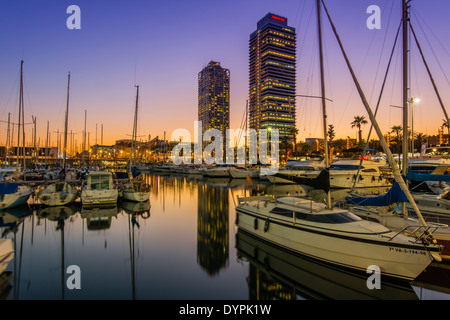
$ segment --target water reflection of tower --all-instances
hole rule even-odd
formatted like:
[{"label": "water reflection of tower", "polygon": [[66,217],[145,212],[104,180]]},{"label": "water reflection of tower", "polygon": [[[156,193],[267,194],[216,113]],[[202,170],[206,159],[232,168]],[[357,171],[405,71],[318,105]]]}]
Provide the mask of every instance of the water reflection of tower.
[{"label": "water reflection of tower", "polygon": [[249,265],[249,275],[247,280],[249,288],[249,300],[296,300],[295,290],[293,287],[284,285],[274,279],[259,267],[251,263]]},{"label": "water reflection of tower", "polygon": [[209,275],[217,275],[221,268],[228,267],[229,251],[229,226],[228,222],[229,216],[229,209],[228,188],[216,187],[205,184],[198,184],[198,215],[197,238],[197,262],[207,271]]}]

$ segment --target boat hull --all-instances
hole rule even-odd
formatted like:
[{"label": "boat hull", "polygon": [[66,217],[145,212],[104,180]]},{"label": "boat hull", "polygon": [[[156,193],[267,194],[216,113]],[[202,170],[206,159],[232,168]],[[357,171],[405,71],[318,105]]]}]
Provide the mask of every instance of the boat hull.
[{"label": "boat hull", "polygon": [[137,202],[141,202],[148,201],[149,199],[149,193],[147,192],[134,191],[130,191],[124,190],[122,194],[122,198],[126,200]]},{"label": "boat hull", "polygon": [[370,240],[363,235],[353,234],[349,232],[342,232],[327,228],[310,226],[265,214],[260,214],[259,209],[246,205],[241,205],[236,208],[239,228],[264,240],[300,254],[325,262],[360,271],[367,271],[368,267],[375,265],[379,267],[383,276],[405,280],[413,280],[434,260],[422,245],[409,246],[385,241],[378,241],[374,238]]},{"label": "boat hull", "polygon": [[81,197],[82,205],[85,206],[108,205],[112,205],[117,203],[118,199],[118,189],[112,189],[110,190],[83,190],[81,193]]},{"label": "boat hull", "polygon": [[31,188],[26,187],[17,192],[8,194],[5,194],[1,195],[0,206],[0,210],[3,210],[19,206],[27,202],[32,193],[32,192]]},{"label": "boat hull", "polygon": [[75,201],[78,196],[78,190],[70,185],[66,184],[59,191],[55,185],[51,185],[45,189],[38,192],[37,197],[42,204],[48,206],[58,206],[63,205],[61,206],[67,205]]}]

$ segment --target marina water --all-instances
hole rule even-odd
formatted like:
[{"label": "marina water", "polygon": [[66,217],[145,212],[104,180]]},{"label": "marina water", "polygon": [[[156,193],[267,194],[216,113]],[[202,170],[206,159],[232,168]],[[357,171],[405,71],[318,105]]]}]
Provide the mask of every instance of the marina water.
[{"label": "marina water", "polygon": [[[0,213],[1,239],[13,239],[15,254],[0,279],[0,298],[14,300],[90,300],[94,299],[111,300],[119,299],[160,300],[234,300],[385,299],[450,299],[450,267],[443,265],[431,266],[426,274],[409,283],[387,283],[382,281],[380,290],[367,288],[367,274],[356,274],[311,260],[265,243],[237,230],[235,209],[237,196],[254,195],[306,195],[301,186],[273,185],[260,180],[220,178],[208,179],[193,175],[167,175],[147,174],[143,177],[150,186],[150,201],[143,204],[119,201],[117,207],[84,209],[79,202],[67,207],[42,207],[31,197],[28,205]],[[308,195],[318,202],[325,197],[320,190],[309,190]],[[346,195],[346,189],[333,192],[334,201]],[[79,289],[70,286],[78,281]],[[79,267],[75,273],[72,266]]]}]

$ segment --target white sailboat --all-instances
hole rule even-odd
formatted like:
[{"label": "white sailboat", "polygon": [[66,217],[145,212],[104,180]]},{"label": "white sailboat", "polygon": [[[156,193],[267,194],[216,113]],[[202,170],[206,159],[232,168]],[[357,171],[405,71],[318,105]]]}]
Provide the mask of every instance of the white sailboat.
[{"label": "white sailboat", "polygon": [[52,183],[46,186],[42,189],[37,192],[37,197],[41,203],[48,206],[52,206],[67,205],[75,201],[79,193],[78,189],[68,183],[64,181],[66,174],[66,159],[67,137],[68,122],[69,100],[70,78],[70,71],[68,75],[67,100],[65,118],[64,143],[63,150],[63,164],[61,172],[63,181],[59,182]]},{"label": "white sailboat", "polygon": [[[237,215],[237,224],[239,229],[286,249],[315,259],[355,270],[366,271],[369,266],[375,265],[379,267],[383,275],[395,278],[409,280],[416,278],[434,259],[441,260],[440,253],[441,247],[430,241],[429,229],[422,217],[420,221],[422,230],[422,236],[416,239],[397,232],[392,231],[381,224],[363,220],[347,210],[331,208],[330,193],[328,190],[328,197],[327,206],[304,199],[289,197],[275,199],[264,197],[246,197],[238,199],[240,204],[236,207]],[[389,161],[394,171],[394,177],[402,182],[401,188],[408,192],[385,140],[352,70],[339,38],[336,34],[340,47],[367,111],[380,139]],[[321,89],[323,112],[326,164],[328,169],[328,151],[326,135],[326,112],[321,29],[321,0],[317,0],[317,7],[320,55]],[[330,17],[326,11],[334,32],[336,31]]]},{"label": "white sailboat", "polygon": [[[150,194],[149,191],[150,191],[149,186],[140,180],[136,180],[132,177],[131,181],[120,187],[120,193],[123,199],[131,201],[143,202],[144,201],[149,201]],[[133,129],[131,153],[130,157],[129,174],[133,174],[132,165],[133,167],[134,144],[137,138],[137,126],[138,104],[139,90],[139,86],[136,86],[137,90]]]},{"label": "white sailboat", "polygon": [[[24,184],[11,182],[7,182],[3,183],[0,183],[0,210],[16,207],[27,202],[29,198],[33,192],[32,188]],[[18,179],[19,170],[20,132],[20,127],[22,123],[22,133],[23,159],[23,179],[26,180],[25,151],[24,149],[25,143],[23,127],[24,118],[23,81],[23,66],[24,60],[21,61],[20,76],[19,103],[18,137],[17,152],[17,167],[15,173],[9,177],[12,180]]]},{"label": "white sailboat", "polygon": [[[389,198],[390,203],[383,205],[382,203],[378,204],[378,200],[370,197],[356,197],[345,199],[351,205],[350,210],[362,217],[375,220],[394,230],[416,236],[420,232],[421,228],[426,227],[433,231],[432,234],[433,241],[442,247],[440,257],[446,260],[450,260],[450,231],[447,224],[425,221],[422,214],[434,215],[441,216],[449,215],[450,200],[447,199],[448,194],[443,194],[440,196],[410,192],[408,187],[403,180],[398,169],[393,172],[406,198],[402,200],[397,201],[387,193],[383,198]],[[437,175],[446,172],[448,167],[446,158],[436,154],[412,159],[408,159],[408,147],[407,138],[408,118],[407,114],[408,110],[407,104],[409,100],[407,96],[408,79],[407,68],[404,68],[403,101],[403,134],[404,138],[403,143],[403,161],[402,166],[404,170],[403,174],[409,179],[412,171],[412,176],[418,175],[419,176],[424,175],[432,180],[435,173]],[[408,44],[407,38],[409,21],[407,4],[403,1],[403,36],[404,34],[403,51],[404,65],[407,66],[408,62],[407,50]],[[432,152],[441,153],[436,148],[428,151]],[[395,203],[401,203],[401,205],[392,208]],[[442,107],[442,102],[436,89]],[[448,118],[444,108],[443,107],[447,120]],[[410,216],[412,213],[415,217]],[[411,25],[411,30],[414,32]]]}]

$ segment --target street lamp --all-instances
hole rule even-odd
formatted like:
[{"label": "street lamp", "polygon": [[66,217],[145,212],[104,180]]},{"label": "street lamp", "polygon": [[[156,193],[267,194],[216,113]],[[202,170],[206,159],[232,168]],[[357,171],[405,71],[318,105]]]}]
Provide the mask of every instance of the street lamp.
[{"label": "street lamp", "polygon": [[412,133],[411,131],[412,138],[411,136],[412,144],[411,148],[412,154],[413,157],[414,155],[414,108],[413,110],[414,103],[419,103],[420,101],[420,99],[418,98],[412,98],[408,101],[411,105],[411,125]]}]

